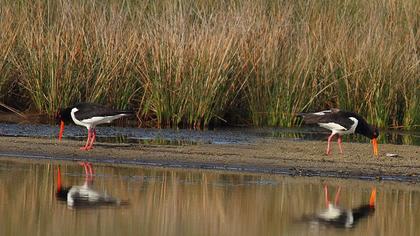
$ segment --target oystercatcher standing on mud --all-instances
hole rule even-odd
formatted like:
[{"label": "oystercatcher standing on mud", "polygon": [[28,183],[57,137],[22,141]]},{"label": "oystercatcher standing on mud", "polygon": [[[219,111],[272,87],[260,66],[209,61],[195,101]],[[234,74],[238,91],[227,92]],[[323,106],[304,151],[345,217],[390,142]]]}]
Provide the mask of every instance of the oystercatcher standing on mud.
[{"label": "oystercatcher standing on mud", "polygon": [[331,141],[334,135],[338,134],[338,144],[340,149],[340,153],[343,153],[342,142],[342,135],[346,134],[350,134],[357,133],[365,136],[371,139],[373,147],[374,155],[378,155],[377,139],[379,132],[377,128],[370,125],[361,116],[356,113],[352,112],[342,111],[338,109],[331,109],[313,113],[299,113],[298,116],[302,117],[305,124],[316,124],[324,128],[331,130],[332,132],[328,139],[328,143],[326,153],[327,155],[331,154]]},{"label": "oystercatcher standing on mud", "polygon": [[96,138],[96,126],[100,124],[109,123],[116,119],[133,114],[133,111],[128,111],[116,110],[106,107],[102,105],[91,103],[80,103],[73,106],[63,109],[61,109],[57,115],[56,119],[60,121],[60,125],[59,140],[61,140],[64,129],[64,124],[71,121],[78,125],[86,127],[88,130],[88,138],[85,146],[80,148],[82,150],[89,150],[93,148],[93,144]]}]

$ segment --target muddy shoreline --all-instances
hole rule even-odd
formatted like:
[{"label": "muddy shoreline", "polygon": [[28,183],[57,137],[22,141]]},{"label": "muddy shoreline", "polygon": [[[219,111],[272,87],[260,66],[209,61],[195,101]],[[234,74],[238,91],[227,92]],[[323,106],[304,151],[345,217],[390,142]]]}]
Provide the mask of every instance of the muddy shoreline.
[{"label": "muddy shoreline", "polygon": [[[397,181],[420,182],[420,146],[383,144],[379,146],[380,157],[373,157],[371,145],[366,143],[344,143],[345,154],[339,154],[335,143],[333,147],[333,156],[327,156],[323,153],[327,142],[317,141],[264,140],[251,144],[210,144],[188,145],[158,145],[97,143],[95,149],[90,151],[80,151],[79,147],[83,145],[81,141],[64,140],[60,142],[56,140],[45,138],[11,137],[0,137],[0,158],[14,157],[21,158],[76,161],[85,160],[100,163],[138,165],[159,167],[204,169],[289,175],[294,176],[313,176],[347,178],[392,180]],[[388,157],[385,153],[397,153],[398,157]]]}]

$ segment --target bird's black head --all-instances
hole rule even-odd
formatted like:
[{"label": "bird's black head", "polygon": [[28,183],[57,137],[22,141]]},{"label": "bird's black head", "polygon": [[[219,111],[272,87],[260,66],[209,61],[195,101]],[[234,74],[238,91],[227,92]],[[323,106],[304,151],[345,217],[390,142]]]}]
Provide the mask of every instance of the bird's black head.
[{"label": "bird's black head", "polygon": [[67,196],[70,189],[70,188],[65,187],[67,188],[62,188],[58,189],[55,195],[58,200],[63,201],[67,201]]},{"label": "bird's black head", "polygon": [[65,123],[67,123],[71,121],[71,107],[68,108],[62,109],[61,109],[57,112],[56,117],[55,116],[56,121],[60,126],[59,137],[57,138],[61,141],[63,135]]},{"label": "bird's black head", "polygon": [[370,137],[371,139],[376,138],[379,136],[379,129],[375,126],[373,126],[372,129],[372,136]]},{"label": "bird's black head", "polygon": [[71,110],[72,108],[68,107],[70,108],[61,109],[58,111],[55,118],[57,123],[60,125],[60,129],[58,139],[61,141],[63,135],[65,123],[67,123],[71,121]]},{"label": "bird's black head", "polygon": [[65,109],[60,109],[56,114],[55,119],[58,125],[62,120],[65,123],[67,123],[71,121],[71,108],[63,108]]},{"label": "bird's black head", "polygon": [[373,126],[371,126],[362,120],[362,121],[356,128],[356,133],[358,133],[370,138],[373,146],[374,155],[377,156],[378,156],[378,149],[377,138],[379,135],[379,131],[377,127]]},{"label": "bird's black head", "polygon": [[367,123],[363,118],[359,118],[358,121],[359,122],[357,127],[356,128],[355,132],[365,136],[369,138],[370,139],[376,139],[379,135],[379,130],[376,126],[372,126]]},{"label": "bird's black head", "polygon": [[365,128],[361,129],[357,132],[371,139],[376,139],[379,135],[379,129],[375,126],[371,126],[367,124],[366,123]]},{"label": "bird's black head", "polygon": [[57,183],[56,187],[57,189],[55,193],[55,195],[58,200],[67,201],[67,195],[70,189],[71,188],[65,187],[63,187],[61,182],[61,173],[60,166],[57,166]]}]

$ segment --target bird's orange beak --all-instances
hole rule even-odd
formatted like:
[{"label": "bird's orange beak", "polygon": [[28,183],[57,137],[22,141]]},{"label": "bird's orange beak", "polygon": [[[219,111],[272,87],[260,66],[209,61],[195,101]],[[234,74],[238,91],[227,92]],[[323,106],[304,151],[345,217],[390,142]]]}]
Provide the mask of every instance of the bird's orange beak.
[{"label": "bird's orange beak", "polygon": [[376,138],[374,138],[372,139],[373,151],[375,156],[378,156],[378,146]]},{"label": "bird's orange beak", "polygon": [[61,121],[60,123],[60,127],[59,136],[58,138],[61,142],[62,138],[62,137],[64,129],[64,121]]},{"label": "bird's orange beak", "polygon": [[57,172],[57,192],[60,192],[61,188],[61,173],[60,168],[58,165]]},{"label": "bird's orange beak", "polygon": [[369,202],[369,204],[372,208],[373,207],[375,206],[376,196],[376,188],[372,188],[371,194]]}]

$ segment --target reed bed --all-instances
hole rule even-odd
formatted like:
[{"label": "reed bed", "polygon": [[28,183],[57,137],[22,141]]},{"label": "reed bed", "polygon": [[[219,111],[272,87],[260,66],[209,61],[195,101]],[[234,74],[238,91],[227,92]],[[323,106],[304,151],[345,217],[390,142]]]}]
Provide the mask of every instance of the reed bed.
[{"label": "reed bed", "polygon": [[[381,127],[395,127],[414,128],[420,123],[420,68],[419,64],[420,34],[420,2],[412,0],[398,2],[390,0],[320,1],[265,0],[225,1],[178,1],[164,0],[140,2],[129,0],[122,1],[48,0],[0,0],[0,101],[15,107],[13,101],[23,100],[18,108],[52,115],[61,107],[80,101],[97,102],[120,108],[134,108],[142,125],[202,128],[212,123],[225,122],[225,117],[241,117],[227,122],[234,125],[239,120],[247,120],[256,126],[292,126],[297,124],[296,112],[337,107],[361,113],[371,122]],[[18,89],[12,89],[11,84],[18,85]]]}]

